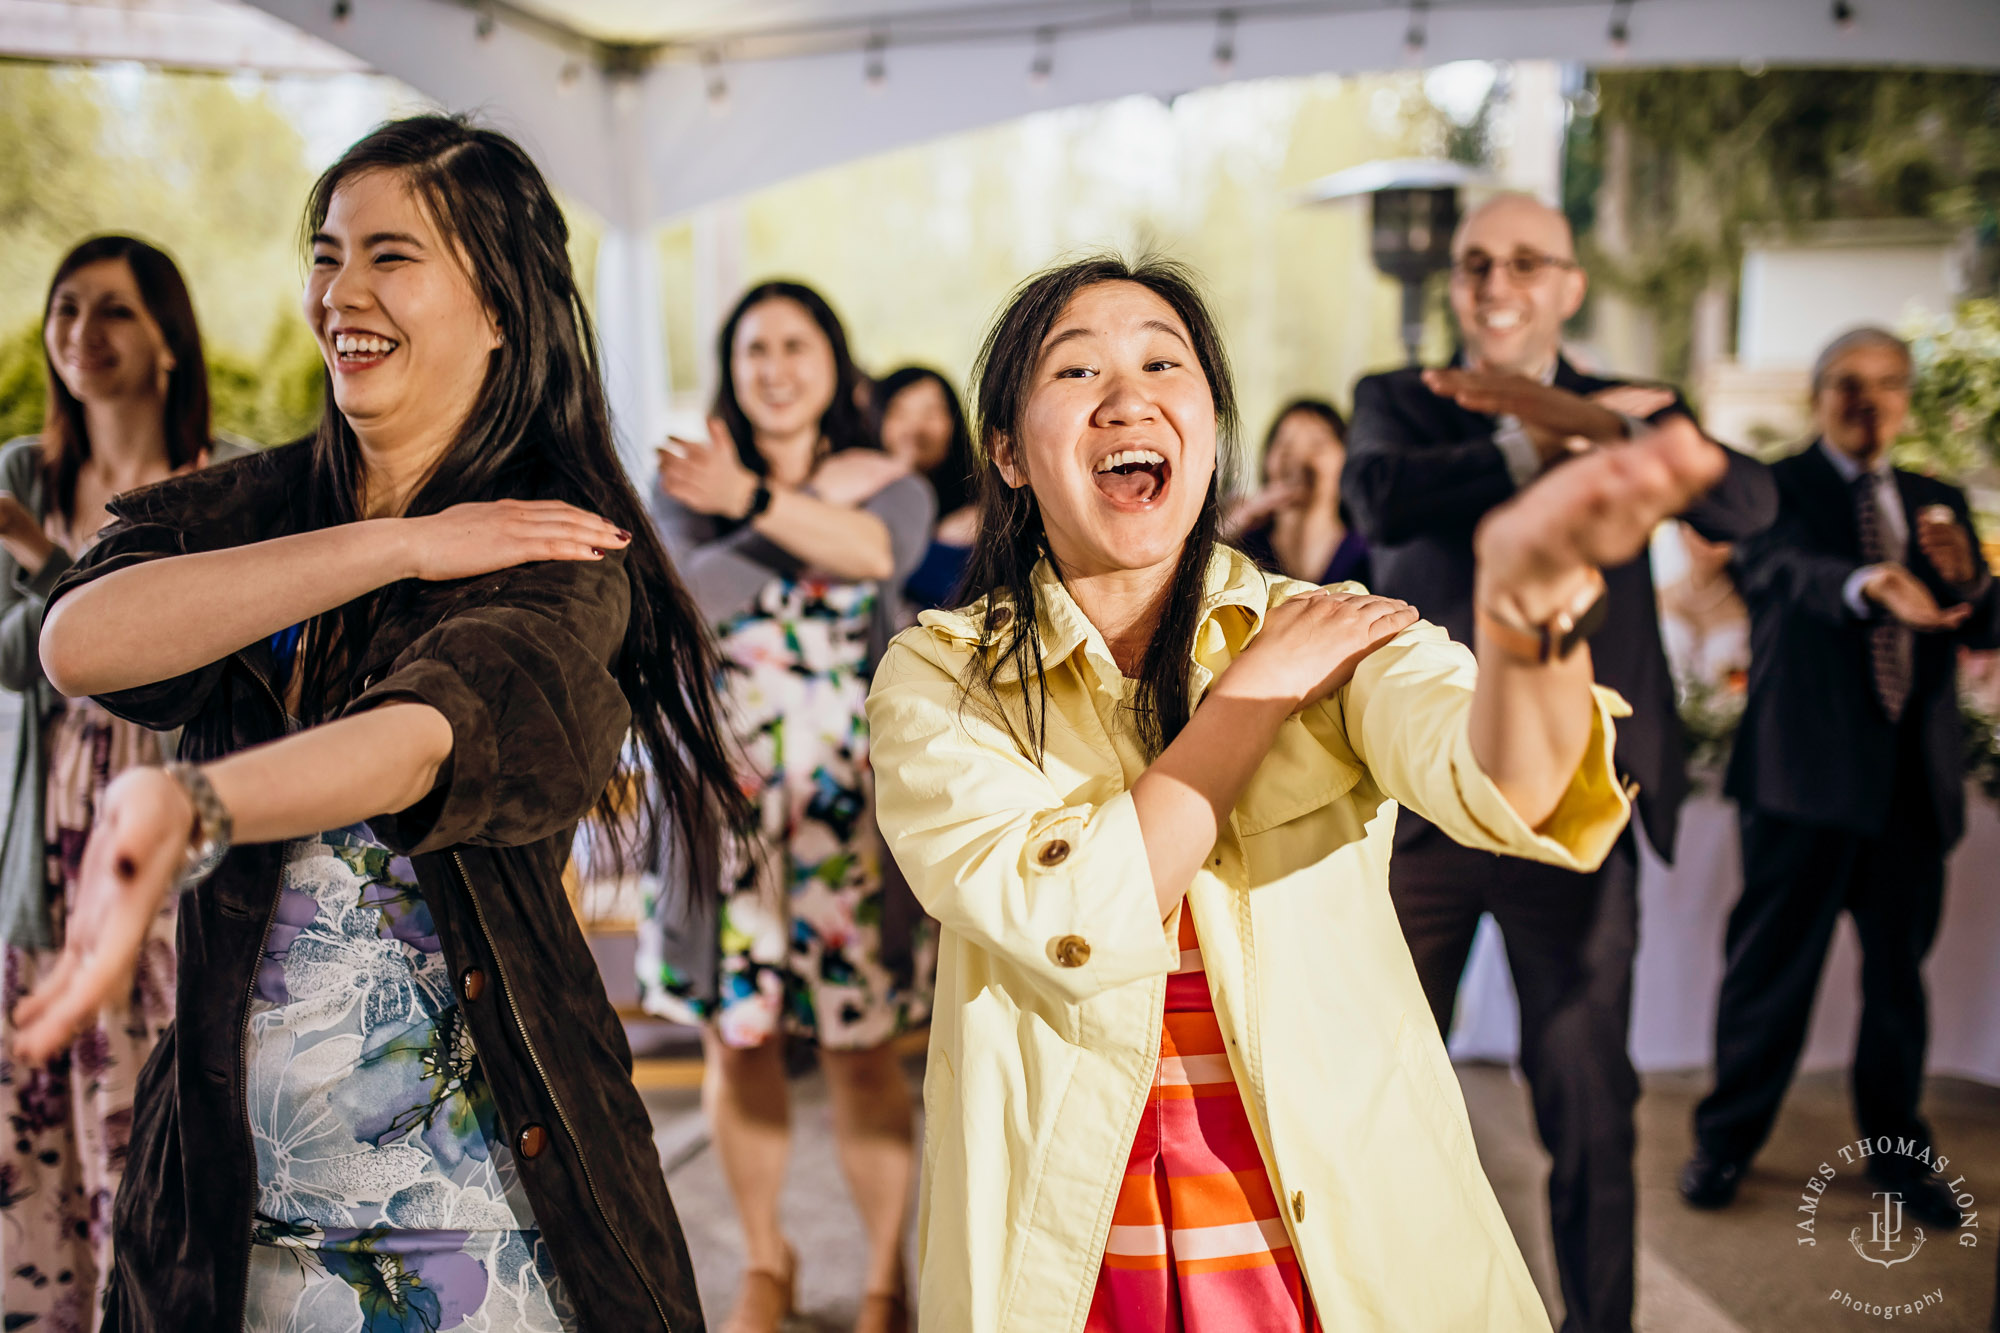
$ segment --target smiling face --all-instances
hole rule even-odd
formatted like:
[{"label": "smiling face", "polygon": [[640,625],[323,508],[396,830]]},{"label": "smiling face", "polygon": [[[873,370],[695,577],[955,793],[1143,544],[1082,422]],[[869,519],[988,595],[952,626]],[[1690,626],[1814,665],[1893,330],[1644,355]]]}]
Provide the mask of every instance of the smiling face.
[{"label": "smiling face", "polygon": [[1278,424],[1265,460],[1264,470],[1267,483],[1290,487],[1298,492],[1293,503],[1303,505],[1309,501],[1316,479],[1337,480],[1344,464],[1346,453],[1344,444],[1324,417],[1313,411],[1301,409],[1288,413]]},{"label": "smiling face", "polygon": [[138,398],[164,400],[175,361],[164,333],[147,308],[128,262],[120,257],[86,264],[64,278],[52,294],[44,330],[46,352],[65,388],[84,404]]},{"label": "smiling face", "polygon": [[[1574,245],[1568,222],[1560,213],[1526,196],[1503,195],[1487,202],[1467,217],[1454,240],[1450,300],[1472,368],[1535,377],[1546,373],[1560,351],[1563,323],[1579,310],[1588,283],[1574,263]],[[1511,266],[1533,266],[1531,276],[1516,276]]]},{"label": "smiling face", "polygon": [[748,308],[737,323],[731,346],[731,377],[736,400],[757,436],[788,441],[809,433],[815,438],[837,390],[837,367],[831,342],[804,307],[789,298],[773,297]]},{"label": "smiling face", "polygon": [[1014,435],[994,441],[994,460],[1009,486],[1031,486],[1057,563],[1066,579],[1171,566],[1198,520],[1216,465],[1216,404],[1185,325],[1169,304],[1139,282],[1113,281],[1087,286],[1071,300],[1042,342]]},{"label": "smiling face", "polygon": [[462,256],[441,233],[402,175],[374,169],[349,178],[332,195],[326,217],[312,239],[312,269],[304,297],[304,311],[332,375],[334,402],[364,443],[385,447],[449,437],[469,415],[485,381],[492,351],[502,342],[499,327],[474,286]]},{"label": "smiling face", "polygon": [[884,411],[880,429],[881,444],[886,451],[918,472],[928,473],[946,461],[950,450],[954,424],[944,390],[937,380],[926,376],[911,381],[890,400]]},{"label": "smiling face", "polygon": [[1824,369],[1813,398],[1814,416],[1821,433],[1833,447],[1871,468],[1905,428],[1910,404],[1911,370],[1909,359],[1898,347],[1885,343],[1864,342],[1839,355]]}]

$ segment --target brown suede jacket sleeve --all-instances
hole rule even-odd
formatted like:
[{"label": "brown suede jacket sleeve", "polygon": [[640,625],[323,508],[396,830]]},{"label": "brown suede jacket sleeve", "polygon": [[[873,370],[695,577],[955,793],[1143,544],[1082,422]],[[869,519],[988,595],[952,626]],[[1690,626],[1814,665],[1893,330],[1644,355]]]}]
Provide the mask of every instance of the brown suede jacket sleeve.
[{"label": "brown suede jacket sleeve", "polygon": [[451,725],[454,748],[431,794],[407,810],[370,821],[372,830],[395,850],[418,854],[460,844],[502,846],[534,843],[578,823],[603,792],[614,771],[630,718],[630,709],[613,671],[627,629],[631,592],[621,551],[592,562],[551,561],[519,566],[472,582],[437,624],[417,636],[344,710],[348,715],[393,702],[421,702],[439,710]]}]

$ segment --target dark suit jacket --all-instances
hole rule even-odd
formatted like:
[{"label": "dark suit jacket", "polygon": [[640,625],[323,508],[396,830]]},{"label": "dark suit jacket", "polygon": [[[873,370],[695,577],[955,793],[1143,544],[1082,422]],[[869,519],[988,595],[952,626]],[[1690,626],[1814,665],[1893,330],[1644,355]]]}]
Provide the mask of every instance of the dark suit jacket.
[{"label": "dark suit jacket", "polygon": [[[1480,518],[1515,494],[1516,487],[1494,438],[1497,421],[1429,391],[1415,367],[1363,378],[1356,387],[1343,494],[1373,550],[1374,591],[1408,601],[1463,643],[1473,642],[1473,531]],[[1623,774],[1639,783],[1638,808],[1649,839],[1663,857],[1672,858],[1680,804],[1688,787],[1674,688],[1662,647],[1650,559],[1645,556],[1605,572],[1610,601],[1606,622],[1590,640],[1597,679],[1624,695],[1634,715],[1618,723],[1617,760]],[[1763,530],[1777,514],[1776,492],[1768,468],[1731,450],[1727,476],[1682,517],[1706,538],[1734,543]],[[1564,360],[1558,363],[1555,386],[1586,395],[1622,382],[1583,376]],[[1660,416],[1692,411],[1679,399]]]},{"label": "dark suit jacket", "polygon": [[[1850,485],[1816,445],[1773,466],[1782,503],[1776,525],[1735,553],[1735,573],[1753,620],[1749,692],[1727,779],[1727,792],[1741,803],[1799,821],[1879,835],[1884,826],[1897,765],[1896,730],[1877,700],[1869,654],[1868,623],[1855,617],[1842,598],[1843,586],[1863,560]],[[1956,657],[1959,646],[2000,647],[2000,586],[1992,582],[1975,542],[1974,615],[1956,633],[1916,635],[1908,720],[1921,728],[1923,756],[1941,835],[1948,849],[1964,829],[1964,742],[1957,697]],[[1967,500],[1957,487],[1900,469],[1894,475],[1912,533],[1902,562],[1930,588],[1941,606],[1967,601],[1967,591],[1948,586],[1916,544],[1917,515],[1927,505],[1946,504],[1971,531]]]}]

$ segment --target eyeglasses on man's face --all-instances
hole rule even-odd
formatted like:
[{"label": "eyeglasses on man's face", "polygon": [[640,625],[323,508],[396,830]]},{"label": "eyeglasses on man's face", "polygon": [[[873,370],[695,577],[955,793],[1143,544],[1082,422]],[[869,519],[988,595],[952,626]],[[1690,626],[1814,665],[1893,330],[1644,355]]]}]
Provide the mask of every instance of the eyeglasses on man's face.
[{"label": "eyeglasses on man's face", "polygon": [[1505,258],[1497,258],[1482,250],[1472,249],[1453,261],[1452,270],[1455,277],[1476,286],[1488,280],[1496,268],[1503,270],[1516,283],[1531,283],[1546,271],[1575,269],[1580,266],[1573,260],[1528,250],[1518,250]]}]

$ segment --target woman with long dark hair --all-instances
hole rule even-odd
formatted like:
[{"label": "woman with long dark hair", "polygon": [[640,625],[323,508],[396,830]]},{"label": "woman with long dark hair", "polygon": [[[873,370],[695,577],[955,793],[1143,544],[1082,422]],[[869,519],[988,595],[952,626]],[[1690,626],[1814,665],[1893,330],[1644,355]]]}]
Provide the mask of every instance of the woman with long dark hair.
[{"label": "woman with long dark hair", "polygon": [[1336,408],[1321,399],[1301,398],[1288,403],[1274,419],[1263,446],[1260,489],[1237,504],[1224,521],[1225,537],[1264,568],[1287,577],[1324,585],[1349,581],[1370,583],[1368,544],[1352,523],[1340,494],[1340,479],[1346,459],[1346,423]]},{"label": "woman with long dark hair", "polygon": [[956,392],[942,374],[926,366],[905,366],[878,380],[875,391],[879,412],[879,430],[883,451],[902,461],[930,485],[937,502],[938,521],[922,560],[904,584],[903,593],[916,610],[949,605],[960,583],[977,532],[976,475],[969,427]]},{"label": "woman with long dark hair", "polygon": [[793,1306],[797,1260],[783,1235],[778,1204],[790,1143],[783,1041],[794,1034],[816,1045],[831,1093],[841,1165],[862,1214],[870,1249],[860,1324],[865,1333],[898,1333],[905,1323],[901,1252],[914,1160],[910,1093],[891,1041],[928,1016],[930,962],[921,914],[886,881],[873,804],[864,703],[871,671],[893,629],[895,594],[924,550],[934,513],[929,487],[875,447],[843,327],[821,295],[801,283],[760,283],[739,300],[718,336],[719,379],[708,441],[674,440],[663,448],[655,514],[697,601],[720,637],[724,703],[740,753],[740,780],[758,809],[755,854],[734,866],[718,920],[670,933],[653,919],[641,937],[640,976],[649,1009],[702,1027],[707,1065],[703,1098],[744,1230],[748,1260],[741,1293],[726,1328],[733,1333],[773,1333]]},{"label": "woman with long dark hair", "polygon": [[179,885],[181,970],[176,1026],[143,1073],[126,1178],[116,1203],[112,1328],[685,1329],[701,1326],[694,1285],[624,1038],[559,881],[575,825],[588,815],[608,816],[628,730],[660,781],[642,817],[657,836],[670,826],[696,891],[713,883],[723,829],[742,819],[710,691],[714,653],[615,453],[590,329],[566,254],[567,227],[542,177],[517,144],[456,117],[424,116],[385,125],[356,144],[319,179],[307,209],[311,267],[303,304],[329,373],[328,411],[312,439],[133,493],[111,505],[115,523],[51,596],[41,654],[54,686],[154,728],[183,727],[179,764],[131,769],[109,787],[83,858],[76,915],[58,969],[16,1009],[16,1059],[46,1061],[129,976],[145,927]]},{"label": "woman with long dark hair", "polygon": [[1409,804],[1472,845],[1576,867],[1602,859],[1630,813],[1611,766],[1613,698],[1593,695],[1589,651],[1577,643],[1604,585],[1594,566],[1631,557],[1657,521],[1721,471],[1718,452],[1688,428],[1565,464],[1481,529],[1478,660],[1402,603],[1272,577],[1217,542],[1219,466],[1236,421],[1230,375],[1214,323],[1184,269],[1102,257],[1068,264],[1025,283],[991,329],[977,372],[983,513],[963,611],[933,613],[897,639],[879,670],[869,706],[885,837],[944,932],[927,1080],[920,1324],[949,1330],[1128,1333],[1228,1329],[1544,1330],[1547,1316],[1478,1163],[1463,1106],[1386,891],[1396,804]]},{"label": "woman with long dark hair", "polygon": [[[210,449],[209,396],[201,338],[185,281],[167,254],[130,236],[104,235],[81,242],[58,264],[44,303],[46,403],[43,431],[0,449],[0,685],[23,696],[4,853],[0,853],[0,918],[6,949],[4,996],[0,996],[0,1041],[9,1035],[8,1011],[55,965],[78,889],[79,857],[108,783],[134,764],[161,762],[160,737],[85,698],[65,699],[51,687],[39,664],[38,642],[49,592],[106,523],[112,496],[195,467]],[[173,1015],[175,910],[169,902],[150,923],[123,1002],[91,1016],[65,1050],[43,1067],[12,1066],[0,1073],[0,1119],[12,1129],[0,1159],[0,1306],[13,1318],[92,1329],[110,1271],[110,1237],[103,1222],[118,1185],[137,1074]]]}]

